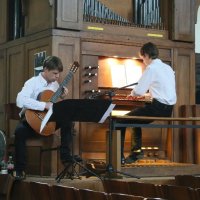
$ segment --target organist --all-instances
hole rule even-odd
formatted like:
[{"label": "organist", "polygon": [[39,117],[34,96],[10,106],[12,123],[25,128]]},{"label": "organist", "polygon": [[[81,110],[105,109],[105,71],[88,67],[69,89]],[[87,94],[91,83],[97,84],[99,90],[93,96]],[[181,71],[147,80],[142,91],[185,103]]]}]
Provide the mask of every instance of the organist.
[{"label": "organist", "polygon": [[[175,74],[171,67],[163,62],[158,58],[159,53],[158,49],[155,44],[149,42],[144,44],[140,50],[140,56],[145,66],[145,69],[142,75],[137,84],[131,92],[130,97],[139,96],[143,96],[148,92],[151,98],[152,98],[152,102],[144,105],[143,107],[138,107],[126,114],[132,116],[143,116],[166,117],[170,117],[172,113],[173,106],[176,102],[176,93],[175,78]],[[134,138],[134,142],[132,146],[131,145],[131,150],[130,154],[126,159],[124,156],[124,146],[125,134],[126,128],[120,128],[121,132],[121,163],[123,164],[127,163],[128,164],[132,163],[139,159],[143,157],[144,154],[141,148],[142,146],[142,133],[140,127],[133,128],[133,133],[132,137]],[[139,121],[139,123],[149,123],[153,121]],[[132,121],[129,123],[137,123],[137,121]]]}]

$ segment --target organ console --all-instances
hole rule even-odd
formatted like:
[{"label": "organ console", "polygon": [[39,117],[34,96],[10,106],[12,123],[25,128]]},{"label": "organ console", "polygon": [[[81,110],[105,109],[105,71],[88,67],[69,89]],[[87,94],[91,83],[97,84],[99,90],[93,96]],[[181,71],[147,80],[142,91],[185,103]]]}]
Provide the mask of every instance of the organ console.
[{"label": "organ console", "polygon": [[98,69],[100,67],[98,66],[85,66],[84,69],[87,70],[89,69],[90,70]]},{"label": "organ console", "polygon": [[92,89],[94,90],[86,90],[85,93],[91,93],[100,92],[100,90],[96,90]]},{"label": "organ console", "polygon": [[[101,98],[105,99],[106,98],[110,98],[108,91],[113,92],[112,99],[113,103],[116,104],[115,109],[119,110],[121,109],[126,110],[130,110],[134,107],[142,106],[149,101],[146,97],[128,97],[132,89],[126,87],[135,85],[135,84],[141,75],[143,68],[143,64],[140,60],[120,58],[115,58],[99,57],[98,64],[96,65],[92,64],[92,63],[85,66],[82,71],[82,75],[83,83],[91,83],[82,85],[82,92],[83,98],[94,99]],[[128,78],[130,82],[126,82]],[[90,71],[93,69],[94,71]]]},{"label": "organ console", "polygon": [[91,77],[92,76],[97,76],[97,73],[85,73],[85,76]]},{"label": "organ console", "polygon": [[91,83],[93,81],[91,80],[85,80],[84,83]]}]

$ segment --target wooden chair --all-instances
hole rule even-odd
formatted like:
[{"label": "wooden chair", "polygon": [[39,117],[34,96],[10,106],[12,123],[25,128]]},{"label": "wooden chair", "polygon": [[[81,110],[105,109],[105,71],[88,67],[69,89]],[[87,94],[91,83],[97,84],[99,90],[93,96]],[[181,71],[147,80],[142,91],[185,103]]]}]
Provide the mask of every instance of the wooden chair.
[{"label": "wooden chair", "polygon": [[51,191],[51,187],[50,185],[46,183],[38,182],[31,181],[30,184],[31,190],[32,200],[51,200],[51,199],[53,200],[51,194],[52,194]]},{"label": "wooden chair", "polygon": [[157,189],[155,184],[149,183],[144,183],[132,181],[128,182],[128,183],[130,194],[138,196],[141,196],[150,198],[154,198],[159,197],[157,193]]},{"label": "wooden chair", "polygon": [[114,200],[144,200],[144,197],[131,195],[118,193],[111,193],[110,196],[111,198],[109,199]]},{"label": "wooden chair", "polygon": [[1,174],[0,177],[0,200],[10,200],[11,190],[13,185],[14,179],[13,177],[7,174]]},{"label": "wooden chair", "polygon": [[114,180],[103,180],[103,183],[104,191],[108,193],[117,193],[130,194],[128,183],[129,182]]},{"label": "wooden chair", "polygon": [[66,186],[60,185],[52,185],[51,189],[52,193],[52,199],[55,200],[53,199],[66,200],[66,199],[73,200],[78,200],[80,199],[79,194],[79,190],[73,187]]},{"label": "wooden chair", "polygon": [[195,187],[193,188],[200,188],[200,176],[195,176]]},{"label": "wooden chair", "polygon": [[80,200],[106,200],[110,199],[108,198],[108,194],[104,192],[89,190],[91,189],[79,189]]},{"label": "wooden chair", "polygon": [[30,182],[28,181],[14,181],[12,189],[11,194],[10,200],[32,200],[33,196],[32,198],[31,189]]},{"label": "wooden chair", "polygon": [[168,185],[161,185],[161,187],[163,191],[164,196],[162,198],[166,199],[175,200],[195,200],[196,198],[196,194],[195,190],[189,187],[184,186]]},{"label": "wooden chair", "polygon": [[195,190],[196,200],[199,200],[200,198],[200,188],[196,188]]},{"label": "wooden chair", "polygon": [[175,181],[176,185],[180,186],[184,186],[194,188],[196,188],[196,183],[195,176],[191,175],[176,175],[175,177]]},{"label": "wooden chair", "polygon": [[159,198],[144,198],[144,200],[165,200],[167,199]]},{"label": "wooden chair", "polygon": [[[59,137],[55,134],[47,137],[38,135],[36,133],[36,137],[28,139],[27,142],[27,147],[34,147],[39,148],[39,173],[41,176],[44,175],[45,161],[45,152],[56,149],[60,143],[59,141]],[[15,103],[7,103],[9,104],[5,104],[5,109],[6,129],[6,134],[7,150],[12,152],[14,147],[14,130],[17,124],[20,119],[19,116],[19,112],[22,110],[17,107]],[[58,153],[54,151],[51,151],[51,155],[52,159],[55,159],[55,162],[54,161],[48,162],[50,163],[56,162],[57,154]],[[51,174],[57,174],[57,171],[51,171]]]}]

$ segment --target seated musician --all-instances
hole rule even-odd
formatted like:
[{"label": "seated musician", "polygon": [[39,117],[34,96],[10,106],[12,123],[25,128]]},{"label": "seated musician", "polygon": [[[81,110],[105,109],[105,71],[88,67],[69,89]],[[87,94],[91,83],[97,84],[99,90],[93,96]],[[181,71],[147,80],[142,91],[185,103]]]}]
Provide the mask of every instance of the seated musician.
[{"label": "seated musician", "polygon": [[[57,81],[60,75],[63,70],[63,65],[59,57],[54,56],[50,56],[45,59],[43,66],[43,71],[37,76],[33,77],[26,81],[22,89],[17,96],[16,103],[18,107],[22,108],[22,112],[20,114],[24,117],[25,110],[28,109],[41,111],[48,110],[52,106],[52,102],[46,102],[38,99],[39,94],[43,94],[48,91],[56,92],[59,87],[59,85]],[[22,119],[17,126],[15,132],[15,161],[16,179],[21,180],[25,178],[26,160],[26,140],[31,137],[33,137],[39,134],[34,131],[28,123],[26,119]],[[73,122],[66,122],[63,126],[62,124],[60,132],[61,136],[60,157],[63,163],[67,162],[71,162],[73,158],[72,158],[70,150],[70,146],[72,139],[72,128]],[[60,98],[64,99],[68,92],[66,87],[63,87],[63,91]]]},{"label": "seated musician", "polygon": [[[146,67],[138,83],[131,92],[130,96],[142,96],[148,91],[152,99],[152,103],[145,104],[144,107],[137,108],[129,112],[127,115],[132,116],[143,116],[166,117],[170,117],[172,113],[173,106],[176,102],[176,93],[175,78],[175,74],[172,68],[168,65],[162,62],[158,57],[159,52],[155,44],[151,42],[144,44],[140,50],[140,55],[142,60]],[[121,157],[122,155],[122,161],[121,159],[122,164],[128,163],[132,163],[141,158],[143,158],[144,153],[141,148],[142,146],[142,134],[141,129],[141,127],[133,128],[133,135],[132,135],[134,143],[131,148],[131,153],[125,160],[124,156],[124,152],[125,128],[121,128],[122,146],[121,145],[122,152]],[[150,123],[150,121],[132,121],[129,123]]]}]

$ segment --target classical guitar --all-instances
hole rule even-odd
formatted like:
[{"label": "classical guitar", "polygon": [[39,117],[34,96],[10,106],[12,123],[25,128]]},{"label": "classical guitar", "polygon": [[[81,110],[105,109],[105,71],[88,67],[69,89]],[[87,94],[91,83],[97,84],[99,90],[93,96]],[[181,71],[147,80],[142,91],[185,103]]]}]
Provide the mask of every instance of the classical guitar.
[{"label": "classical guitar", "polygon": [[[56,127],[56,122],[48,122],[45,126],[41,133],[40,130],[40,128],[42,121],[44,118],[48,110],[40,111],[28,109],[27,109],[25,113],[25,117],[28,123],[35,131],[36,132],[44,136],[48,136],[55,133]],[[73,76],[73,75],[77,70],[79,66],[79,63],[75,61],[72,65],[69,71],[69,72],[63,81],[60,85],[58,89],[54,94],[54,92],[50,90],[46,90],[38,95],[38,99],[41,101],[48,102],[56,103],[58,99],[62,93],[63,89],[63,86],[66,86],[69,82]]]}]

